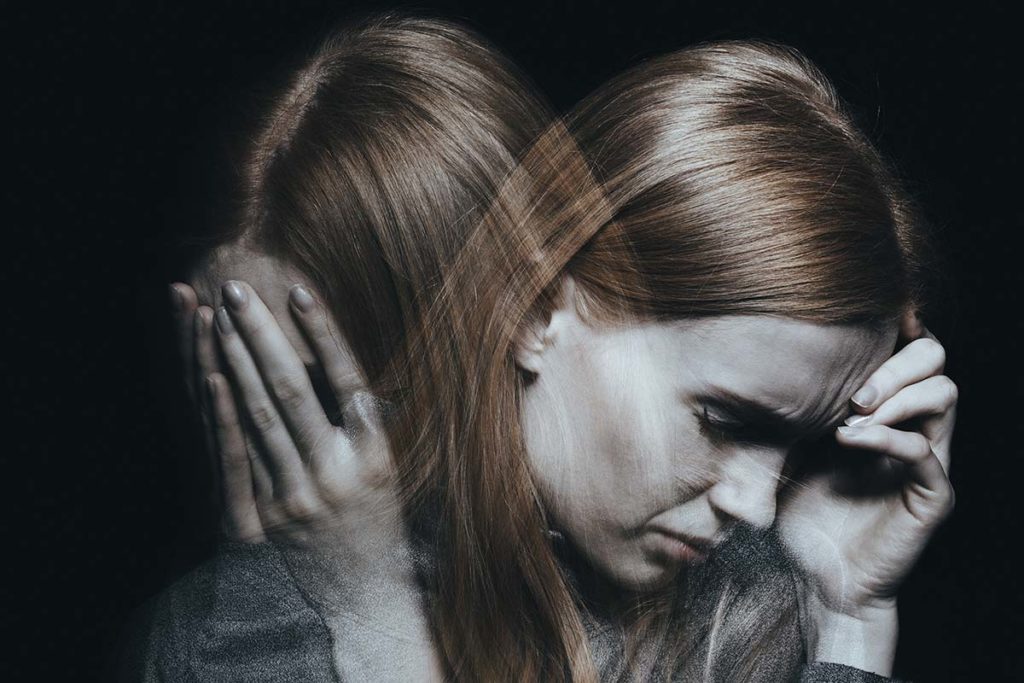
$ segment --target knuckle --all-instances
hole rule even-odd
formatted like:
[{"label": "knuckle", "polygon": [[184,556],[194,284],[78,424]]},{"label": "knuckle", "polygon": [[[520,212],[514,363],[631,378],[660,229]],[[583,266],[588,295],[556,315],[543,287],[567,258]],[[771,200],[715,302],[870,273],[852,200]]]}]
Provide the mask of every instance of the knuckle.
[{"label": "knuckle", "polygon": [[942,344],[936,340],[932,338],[925,337],[917,340],[915,342],[921,350],[929,356],[934,364],[941,366],[945,364],[946,358],[946,351]]},{"label": "knuckle", "polygon": [[954,489],[951,484],[948,488],[948,493],[943,512],[945,517],[951,516],[956,506],[956,494]]},{"label": "knuckle", "polygon": [[292,492],[280,499],[280,504],[281,508],[290,520],[295,521],[309,520],[316,515],[317,509],[310,497],[300,492]]},{"label": "knuckle", "polygon": [[946,405],[953,405],[957,403],[959,396],[959,389],[956,383],[951,379],[949,377],[943,376],[943,386],[946,396]]},{"label": "knuckle", "polygon": [[915,434],[912,443],[912,455],[916,461],[922,461],[930,457],[932,452],[930,443],[927,438],[919,434]]},{"label": "knuckle", "polygon": [[247,475],[251,466],[246,448],[242,444],[236,443],[231,443],[221,448],[221,459],[223,468],[233,476],[238,476]]},{"label": "knuckle", "polygon": [[251,307],[247,307],[245,311],[239,315],[239,321],[242,327],[246,332],[248,337],[255,342],[261,342],[267,338],[270,322],[261,316],[254,316],[251,311]]},{"label": "knuckle", "polygon": [[228,433],[237,427],[237,421],[234,416],[230,414],[221,407],[215,407],[212,411],[213,417],[211,421],[210,411],[205,410],[201,411],[201,416],[206,424],[213,424],[218,431],[222,433]]},{"label": "knuckle", "polygon": [[277,503],[268,496],[262,496],[256,495],[256,507],[258,516],[265,528],[269,530],[281,524],[282,512]]},{"label": "knuckle", "polygon": [[886,363],[880,366],[877,371],[875,376],[875,380],[869,383],[881,393],[885,393],[886,387],[894,387],[899,385],[900,381],[900,377],[891,364]]},{"label": "knuckle", "polygon": [[875,428],[865,432],[865,438],[877,443],[878,448],[884,451],[891,451],[895,450],[894,432],[889,428],[883,425],[880,425]]},{"label": "knuckle", "polygon": [[302,404],[305,393],[305,388],[302,382],[299,378],[292,376],[283,377],[273,386],[275,395],[281,403],[290,406],[297,406]]},{"label": "knuckle", "polygon": [[251,419],[254,427],[261,432],[267,432],[272,430],[278,425],[278,420],[276,412],[273,407],[265,403],[260,403],[253,406],[250,411]]}]

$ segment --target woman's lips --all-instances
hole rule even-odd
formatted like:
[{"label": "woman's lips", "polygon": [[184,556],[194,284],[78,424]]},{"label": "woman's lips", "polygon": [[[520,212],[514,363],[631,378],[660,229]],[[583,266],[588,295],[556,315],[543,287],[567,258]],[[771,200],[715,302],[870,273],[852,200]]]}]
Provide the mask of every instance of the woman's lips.
[{"label": "woman's lips", "polygon": [[659,551],[672,561],[693,564],[703,562],[707,557],[710,545],[660,530],[655,533],[658,541]]}]

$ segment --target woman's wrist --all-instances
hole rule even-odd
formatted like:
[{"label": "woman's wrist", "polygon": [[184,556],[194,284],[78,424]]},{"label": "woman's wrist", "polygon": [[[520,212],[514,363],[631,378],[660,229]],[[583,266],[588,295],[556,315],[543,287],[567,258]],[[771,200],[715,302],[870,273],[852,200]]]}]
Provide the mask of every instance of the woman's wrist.
[{"label": "woman's wrist", "polygon": [[426,601],[407,551],[403,550],[390,554],[393,562],[376,564],[377,571],[367,571],[372,565],[359,562],[360,573],[346,576],[338,594],[319,598],[319,609],[332,638],[335,663],[344,680],[372,680],[386,683],[416,680],[431,683],[444,680],[443,669],[432,636]]},{"label": "woman's wrist", "polygon": [[812,600],[805,612],[807,616],[804,638],[809,662],[826,662],[845,665],[887,677],[891,677],[898,635],[898,616],[895,602],[880,606],[860,609],[853,613],[848,613],[834,610]]},{"label": "woman's wrist", "polygon": [[382,542],[371,548],[365,547],[356,548],[328,542],[324,539],[318,546],[288,544],[282,549],[294,579],[320,611],[326,615],[344,614],[368,617],[399,600],[418,594],[416,576],[412,557],[407,544],[400,542]]}]

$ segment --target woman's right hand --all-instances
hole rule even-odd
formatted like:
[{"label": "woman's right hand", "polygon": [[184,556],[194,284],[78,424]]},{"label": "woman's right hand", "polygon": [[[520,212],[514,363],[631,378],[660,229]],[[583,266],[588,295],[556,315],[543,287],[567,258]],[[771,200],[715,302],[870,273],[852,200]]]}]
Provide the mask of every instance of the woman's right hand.
[{"label": "woman's right hand", "polygon": [[232,461],[224,462],[217,446],[209,391],[205,379],[216,373],[222,373],[218,356],[214,331],[214,311],[210,306],[200,306],[195,290],[190,285],[178,282],[171,285],[171,292],[178,349],[184,370],[183,376],[187,392],[202,423],[207,455],[211,458],[221,496],[220,525],[224,536],[229,540],[247,543],[259,543],[267,540],[255,506],[250,467],[247,461],[243,466],[232,467]]},{"label": "woman's right hand", "polygon": [[[226,306],[217,310],[216,321],[219,343],[243,407],[246,426],[239,420],[230,385],[222,373],[213,373],[206,379],[210,394],[216,442],[227,473],[241,472],[250,465],[251,487],[225,493],[226,500],[241,501],[248,490],[253,492],[256,512],[265,534],[280,544],[307,547],[327,541],[344,556],[348,571],[365,574],[358,562],[367,562],[377,573],[383,560],[390,565],[406,553],[405,533],[388,444],[380,423],[375,399],[363,388],[363,383],[343,350],[324,310],[303,286],[293,287],[289,299],[294,316],[312,346],[342,413],[343,427],[332,425],[313,389],[308,372],[274,318],[253,289],[244,283],[232,281],[222,287]],[[245,476],[225,476],[225,488],[244,488]]]},{"label": "woman's right hand", "polygon": [[[231,540],[262,541],[267,534],[280,543],[307,544],[327,528],[350,527],[346,542],[363,553],[382,548],[384,538],[394,544],[402,526],[387,441],[379,425],[376,404],[337,341],[339,337],[324,310],[303,286],[295,286],[288,297],[296,320],[315,352],[336,402],[343,410],[343,428],[331,424],[313,389],[308,372],[274,318],[249,285],[231,281],[223,287],[225,306],[215,315],[211,307],[195,305],[196,296],[189,286],[178,283],[174,286],[185,303],[179,310],[179,343],[186,362],[188,385],[193,388],[212,450],[220,460],[225,509],[225,532]],[[217,346],[233,380],[229,381],[220,365]],[[241,415],[235,401],[236,393],[243,407]],[[195,322],[186,320],[191,309]]]},{"label": "woman's right hand", "polygon": [[[241,540],[259,540],[265,535],[281,549],[297,584],[327,621],[336,647],[336,659],[346,678],[382,680],[440,679],[440,669],[432,646],[412,563],[387,440],[380,425],[375,400],[365,391],[326,313],[305,288],[294,286],[289,296],[292,312],[319,360],[342,413],[343,427],[332,425],[318,399],[303,364],[266,306],[246,283],[228,281],[222,289],[226,305],[215,313],[207,307],[197,307],[194,352],[200,367],[217,361],[212,342],[215,333],[232,379],[215,370],[207,375],[209,423],[222,466],[227,531]],[[391,636],[390,649],[381,649],[383,634]]]}]

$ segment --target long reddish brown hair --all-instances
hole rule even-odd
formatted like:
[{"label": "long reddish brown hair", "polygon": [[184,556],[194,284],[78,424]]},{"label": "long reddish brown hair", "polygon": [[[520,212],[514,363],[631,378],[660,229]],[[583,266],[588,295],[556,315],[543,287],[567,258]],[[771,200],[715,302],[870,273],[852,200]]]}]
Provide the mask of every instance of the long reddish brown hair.
[{"label": "long reddish brown hair", "polygon": [[[566,597],[564,584],[550,555],[536,554],[544,570],[518,565],[496,583],[479,584],[481,556],[493,567],[495,549],[476,545],[477,533],[464,537],[459,529],[477,524],[482,505],[467,508],[457,463],[459,420],[473,397],[457,397],[459,385],[445,371],[471,338],[463,291],[445,302],[458,303],[452,315],[438,319],[433,301],[457,282],[447,274],[466,262],[467,243],[490,244],[495,234],[475,230],[483,222],[515,240],[513,223],[533,207],[537,183],[515,180],[528,149],[553,181],[565,174],[553,166],[557,146],[538,141],[554,117],[526,79],[500,53],[471,31],[450,22],[387,14],[334,31],[291,76],[269,103],[244,152],[235,216],[206,244],[213,259],[218,248],[255,250],[283,259],[308,276],[327,304],[375,394],[394,406],[387,426],[410,514],[420,537],[437,558],[431,602],[438,641],[455,677],[476,680],[522,674],[537,679],[551,666],[561,667],[570,652],[585,652],[579,618]],[[428,406],[439,400],[459,405],[449,419],[433,412]],[[555,598],[543,598],[546,584]]]},{"label": "long reddish brown hair", "polygon": [[[881,157],[853,123],[825,78],[799,52],[766,43],[736,42],[698,46],[640,65],[608,83],[559,123],[512,65],[472,32],[446,22],[385,16],[337,33],[302,66],[270,107],[248,151],[237,218],[222,239],[238,240],[288,260],[314,280],[377,394],[396,406],[387,425],[410,519],[437,559],[429,581],[434,632],[452,676],[460,680],[596,680],[600,675],[639,679],[679,673],[711,679],[770,679],[792,669],[791,652],[772,652],[793,624],[792,592],[781,571],[759,589],[723,576],[676,592],[703,590],[702,598],[672,593],[639,598],[624,630],[623,661],[613,667],[595,661],[582,600],[551,545],[543,502],[532,481],[520,423],[520,399],[529,379],[515,367],[512,350],[522,322],[545,314],[560,276],[570,272],[579,284],[582,311],[608,319],[669,318],[740,313],[778,315],[820,322],[882,323],[919,300],[924,244],[910,201]],[[713,621],[699,622],[691,615],[718,615]],[[766,589],[783,602],[766,603]]]},{"label": "long reddish brown hair", "polygon": [[[422,396],[409,407],[424,430],[416,460],[441,503],[439,598],[435,607],[441,640],[456,672],[468,680],[593,680],[599,676],[636,680],[683,675],[711,680],[781,680],[795,671],[801,655],[792,577],[780,562],[757,580],[732,580],[728,575],[680,583],[673,594],[638,598],[633,612],[623,615],[622,658],[599,671],[587,641],[587,615],[544,533],[550,523],[530,474],[519,405],[529,378],[516,368],[513,351],[520,326],[532,316],[547,316],[552,292],[563,274],[572,274],[580,290],[578,307],[586,316],[619,321],[741,314],[784,316],[817,323],[892,324],[906,307],[923,303],[928,243],[912,202],[888,164],[856,125],[824,75],[796,50],[764,42],[737,41],[700,45],[640,65],[607,83],[543,136],[506,184],[450,271],[419,346]],[[686,595],[694,589],[715,595]]]}]

